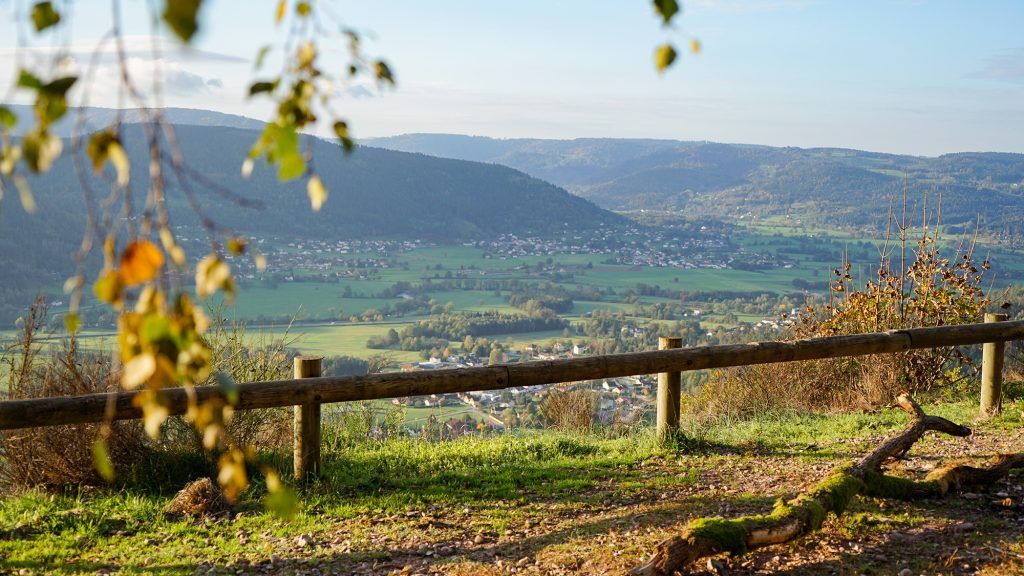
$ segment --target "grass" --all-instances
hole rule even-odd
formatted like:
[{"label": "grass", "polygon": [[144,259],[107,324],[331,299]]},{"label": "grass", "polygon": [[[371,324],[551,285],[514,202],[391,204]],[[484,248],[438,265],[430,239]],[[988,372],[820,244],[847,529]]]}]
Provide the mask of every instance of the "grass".
[{"label": "grass", "polygon": [[[199,569],[229,574],[280,556],[276,568],[289,573],[317,565],[321,571],[370,573],[379,562],[382,572],[425,561],[453,574],[471,574],[479,562],[492,564],[496,555],[516,561],[521,554],[574,573],[586,559],[612,571],[636,563],[675,522],[696,515],[719,514],[725,504],[730,514],[770,508],[773,495],[746,491],[715,491],[729,469],[740,467],[740,486],[754,474],[776,479],[782,467],[834,465],[853,457],[844,451],[865,449],[867,439],[903,426],[907,417],[896,411],[829,415],[775,414],[744,422],[714,422],[675,448],[654,442],[648,429],[638,429],[617,438],[530,430],[494,437],[470,437],[435,444],[405,439],[367,443],[325,455],[320,480],[301,490],[301,512],[289,521],[265,512],[260,503],[264,490],[258,483],[245,494],[235,517],[208,521],[183,521],[166,518],[160,513],[175,486],[144,484],[58,494],[29,491],[0,499],[0,570],[72,574],[117,570],[123,573],[193,573]],[[868,501],[835,527],[837,537],[862,538],[862,531],[878,533],[915,526],[927,520],[928,510],[908,508],[882,509]],[[1020,405],[1011,403],[1002,416],[979,425],[986,430],[1012,434],[1021,427]],[[926,406],[927,411],[967,422],[974,418],[974,402]],[[772,479],[773,488],[791,494],[792,485]],[[267,461],[286,468],[287,458],[267,456]],[[295,544],[307,536],[319,542],[313,546]],[[445,547],[465,550],[446,557]],[[749,472],[748,460],[760,471]]]}]

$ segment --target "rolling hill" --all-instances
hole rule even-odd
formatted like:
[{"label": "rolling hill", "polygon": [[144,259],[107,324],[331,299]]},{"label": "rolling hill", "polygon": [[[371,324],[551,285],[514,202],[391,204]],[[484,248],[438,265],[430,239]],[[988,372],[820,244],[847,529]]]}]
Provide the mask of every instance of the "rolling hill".
[{"label": "rolling hill", "polygon": [[927,193],[936,205],[941,194],[944,223],[952,225],[972,224],[979,215],[988,230],[1021,234],[1024,229],[1024,154],[992,153],[956,153],[931,158],[830,148],[810,149],[663,140],[606,139],[551,140],[527,139],[498,139],[442,134],[411,134],[370,140],[372,146],[507,165],[559,185],[606,208],[617,210],[670,210],[726,219],[753,216],[790,215],[829,226],[875,226],[884,222],[890,199],[901,200],[904,173],[907,177],[910,200],[914,205]]}]

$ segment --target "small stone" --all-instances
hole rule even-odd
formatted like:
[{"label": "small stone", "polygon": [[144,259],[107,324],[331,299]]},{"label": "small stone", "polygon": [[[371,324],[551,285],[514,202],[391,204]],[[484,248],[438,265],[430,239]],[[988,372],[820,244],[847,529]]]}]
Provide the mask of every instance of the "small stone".
[{"label": "small stone", "polygon": [[899,572],[899,576],[913,576],[913,572],[912,570],[908,568],[904,568]]},{"label": "small stone", "polygon": [[484,536],[480,534],[478,534],[473,540],[473,544],[478,545],[480,545],[487,541],[486,540]]},{"label": "small stone", "polygon": [[517,565],[522,566],[526,565],[530,562],[530,558],[528,556],[524,557],[523,557],[518,560]]},{"label": "small stone", "polygon": [[303,548],[310,547],[312,544],[312,539],[309,535],[303,534],[296,537],[295,542],[296,545]]}]

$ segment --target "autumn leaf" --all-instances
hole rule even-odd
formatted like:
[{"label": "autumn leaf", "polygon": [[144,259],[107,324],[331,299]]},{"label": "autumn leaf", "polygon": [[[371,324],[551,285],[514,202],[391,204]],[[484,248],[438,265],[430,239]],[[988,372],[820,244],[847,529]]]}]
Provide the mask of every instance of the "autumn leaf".
[{"label": "autumn leaf", "polygon": [[114,472],[113,465],[104,439],[100,438],[93,443],[92,452],[94,466],[98,473],[105,481],[109,482],[114,479]]},{"label": "autumn leaf", "polygon": [[121,255],[119,275],[126,286],[131,286],[147,282],[155,277],[165,262],[164,255],[156,245],[147,240],[139,240],[129,244]]},{"label": "autumn leaf", "polygon": [[229,265],[215,255],[209,255],[197,264],[195,280],[197,295],[201,298],[206,298],[221,290],[233,294],[234,288]]},{"label": "autumn leaf", "polygon": [[309,178],[307,185],[307,190],[313,211],[319,211],[326,200],[327,196],[327,191],[319,177],[315,175]]},{"label": "autumn leaf", "polygon": [[667,68],[671,66],[676,59],[677,55],[676,51],[672,45],[668,43],[665,43],[658,48],[655,54],[655,61],[656,67],[659,72],[664,72]]}]

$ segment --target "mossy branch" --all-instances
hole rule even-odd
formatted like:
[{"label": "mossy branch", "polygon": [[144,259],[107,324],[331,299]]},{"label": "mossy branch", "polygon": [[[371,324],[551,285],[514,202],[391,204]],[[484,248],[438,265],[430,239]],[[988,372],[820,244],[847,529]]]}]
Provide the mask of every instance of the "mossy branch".
[{"label": "mossy branch", "polygon": [[729,519],[718,517],[694,519],[682,532],[661,542],[648,562],[630,572],[630,576],[665,576],[684,570],[686,566],[701,558],[725,552],[738,555],[753,549],[791,541],[819,529],[829,513],[840,516],[857,495],[885,498],[910,499],[941,496],[950,491],[971,485],[987,484],[1006,476],[1012,468],[1024,467],[1024,454],[1001,455],[995,458],[989,467],[981,468],[960,465],[941,468],[934,471],[921,482],[883,474],[881,467],[888,460],[902,457],[929,430],[965,438],[972,433],[970,429],[940,417],[927,415],[910,396],[903,394],[896,403],[913,417],[908,427],[853,464],[835,471],[808,491],[790,500],[777,502],[772,513]]}]

